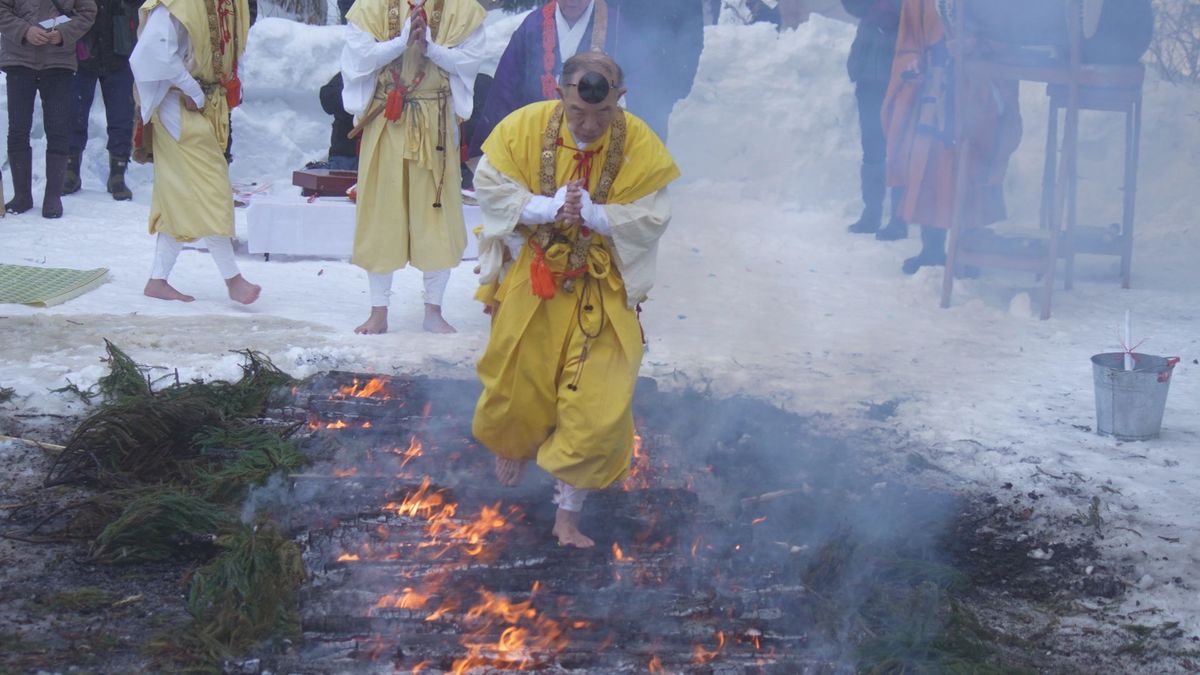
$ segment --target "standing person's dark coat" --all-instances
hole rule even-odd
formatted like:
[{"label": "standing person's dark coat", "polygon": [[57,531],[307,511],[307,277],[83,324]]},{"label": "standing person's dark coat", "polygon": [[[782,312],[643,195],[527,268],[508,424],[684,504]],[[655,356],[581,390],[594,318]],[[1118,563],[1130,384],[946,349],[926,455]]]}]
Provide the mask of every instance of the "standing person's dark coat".
[{"label": "standing person's dark coat", "polygon": [[109,176],[105,189],[118,201],[131,200],[133,195],[125,183],[125,173],[131,154],[135,110],[133,94],[133,78],[128,59],[136,43],[138,18],[137,12],[142,0],[97,0],[96,22],[82,40],[86,48],[72,82],[70,152],[63,193],[71,194],[81,189],[81,162],[88,140],[90,114],[98,84],[104,101],[107,126],[107,147],[109,154]]},{"label": "standing person's dark coat", "polygon": [[[887,145],[880,117],[882,106],[890,78],[899,26],[901,0],[841,0],[845,9],[860,20],[847,63],[850,80],[855,83],[863,155],[860,170],[861,195],[864,205],[862,215],[848,230],[857,233],[875,233],[878,239],[887,240],[901,239],[907,237],[907,224],[894,213],[888,225],[881,229],[884,199],[886,195],[885,174]],[[892,194],[893,207],[901,201],[898,194]]]},{"label": "standing person's dark coat", "polygon": [[627,99],[629,110],[648,123],[663,140],[667,140],[669,116],[676,102],[686,97],[692,88],[704,42],[703,8],[699,0],[619,0],[620,29],[612,54],[625,71],[628,92]]},{"label": "standing person's dark coat", "polygon": [[41,96],[47,145],[46,156],[46,182],[42,211],[44,217],[57,218],[62,216],[61,191],[67,162],[70,88],[73,74],[77,67],[76,43],[90,28],[95,18],[96,6],[93,0],[0,0],[0,68],[5,72],[8,98],[8,154],[14,187],[14,197],[5,206],[8,213],[23,213],[33,208],[32,185],[32,149],[30,143],[35,97]]}]

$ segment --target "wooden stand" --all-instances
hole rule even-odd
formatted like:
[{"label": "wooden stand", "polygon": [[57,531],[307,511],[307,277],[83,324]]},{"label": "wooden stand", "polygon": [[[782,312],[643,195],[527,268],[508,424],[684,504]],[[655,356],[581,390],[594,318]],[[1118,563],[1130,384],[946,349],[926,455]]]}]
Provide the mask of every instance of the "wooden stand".
[{"label": "wooden stand", "polygon": [[[1080,22],[1070,18],[1081,16],[1080,0],[1059,0],[1067,17],[1068,53],[1066,62],[1024,58],[1024,54],[1005,60],[954,56],[956,68],[956,128],[957,158],[954,218],[949,234],[941,306],[949,308],[955,276],[967,266],[990,267],[1034,272],[1041,280],[1041,319],[1049,319],[1054,281],[1068,196],[1076,182],[1078,131],[1082,75]],[[985,86],[992,80],[1040,81],[1063,92],[1059,100],[1065,115],[1061,154],[1058,158],[1057,175],[1047,179],[1047,193],[1043,199],[1043,228],[1016,228],[1004,233],[988,232],[986,236],[964,237],[964,227],[968,225],[966,209],[971,156],[963,125],[967,118],[966,101],[972,100],[969,88]],[[960,8],[955,17],[954,36],[962,41],[970,39],[964,10]]]}]

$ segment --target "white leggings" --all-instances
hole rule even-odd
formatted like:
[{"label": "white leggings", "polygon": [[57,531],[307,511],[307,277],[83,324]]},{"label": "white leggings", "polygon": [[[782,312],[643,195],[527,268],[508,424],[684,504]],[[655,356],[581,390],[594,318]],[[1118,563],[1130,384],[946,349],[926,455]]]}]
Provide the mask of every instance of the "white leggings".
[{"label": "white leggings", "polygon": [[[166,280],[169,276],[184,245],[173,237],[167,234],[159,232],[156,239],[156,249],[154,262],[150,278]],[[235,259],[231,238],[217,236],[203,238],[200,242],[207,248],[216,264],[223,279],[227,280],[241,274]]]},{"label": "white leggings", "polygon": [[[427,304],[441,306],[443,302],[451,272],[450,268],[445,270],[429,271],[423,273],[424,288],[423,301]],[[368,273],[371,307],[387,307],[392,293],[393,273]]]},{"label": "white leggings", "polygon": [[580,512],[587,497],[592,490],[576,488],[560,480],[556,480],[556,493],[552,501],[563,511]]}]

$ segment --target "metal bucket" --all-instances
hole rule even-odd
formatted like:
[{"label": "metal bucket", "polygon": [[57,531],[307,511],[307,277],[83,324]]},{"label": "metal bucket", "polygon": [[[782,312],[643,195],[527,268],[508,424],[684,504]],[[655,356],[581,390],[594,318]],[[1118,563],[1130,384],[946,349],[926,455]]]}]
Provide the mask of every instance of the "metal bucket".
[{"label": "metal bucket", "polygon": [[1178,362],[1179,358],[1169,358],[1133,353],[1134,370],[1124,371],[1124,352],[1098,354],[1092,357],[1098,434],[1112,436],[1120,440],[1148,440],[1159,436],[1173,368]]}]

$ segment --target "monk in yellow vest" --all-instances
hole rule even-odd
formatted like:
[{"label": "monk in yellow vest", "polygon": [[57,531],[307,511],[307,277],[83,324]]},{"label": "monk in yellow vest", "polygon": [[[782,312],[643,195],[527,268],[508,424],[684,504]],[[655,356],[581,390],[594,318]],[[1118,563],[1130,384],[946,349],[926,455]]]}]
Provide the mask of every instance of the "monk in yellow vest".
[{"label": "monk in yellow vest", "polygon": [[438,333],[455,332],[442,316],[442,301],[452,268],[459,264],[466,242],[462,209],[458,119],[470,118],[473,105],[473,85],[486,45],[482,26],[486,11],[474,0],[358,0],[348,12],[347,41],[342,56],[344,109],[358,117],[353,136],[360,139],[356,234],[351,262],[367,270],[372,308],[368,320],[354,330],[362,335],[386,333],[393,272],[410,264],[424,272],[425,330]]},{"label": "monk in yellow vest", "polygon": [[157,237],[154,267],[143,293],[149,297],[190,302],[195,298],[180,292],[167,282],[183,244],[195,241],[209,250],[226,284],[230,299],[248,305],[257,299],[262,289],[242,278],[235,259],[231,239],[234,235],[233,195],[224,151],[229,134],[229,110],[240,102],[240,85],[237,75],[238,61],[245,47],[250,16],[246,0],[149,0],[140,9],[139,41],[130,57],[141,121],[135,141],[135,158],[153,159],[155,167],[149,229]]},{"label": "monk in yellow vest", "polygon": [[497,456],[497,476],[503,484],[516,484],[527,461],[534,460],[557,480],[555,535],[563,546],[590,547],[595,543],[578,530],[580,512],[586,495],[627,476],[635,434],[631,400],[643,351],[643,339],[636,309],[653,286],[658,243],[671,218],[666,188],[680,173],[662,142],[644,122],[618,107],[625,79],[618,65],[600,52],[584,52],[565,62],[559,85],[559,101],[538,102],[519,109],[500,122],[486,142],[474,182],[485,220],[480,251],[481,286],[477,297],[488,305],[493,317],[490,340],[477,368],[484,387],[473,421],[473,435]]}]

